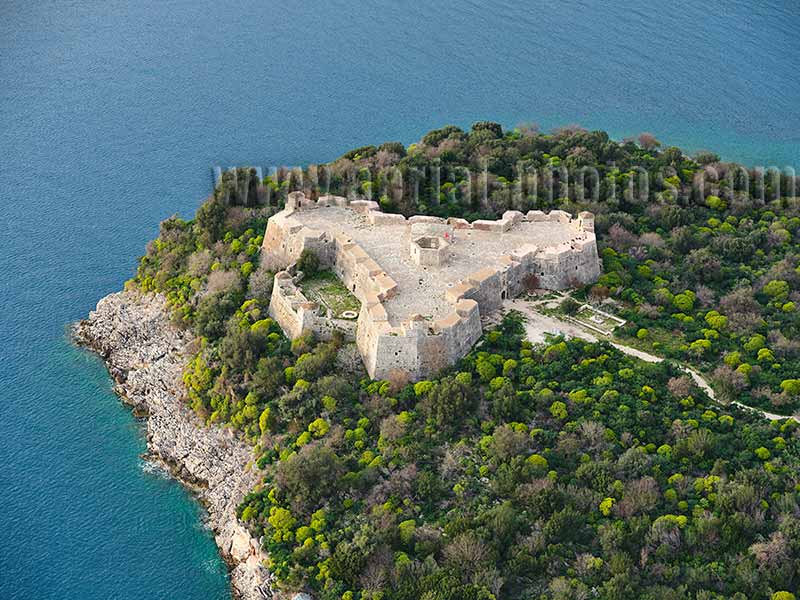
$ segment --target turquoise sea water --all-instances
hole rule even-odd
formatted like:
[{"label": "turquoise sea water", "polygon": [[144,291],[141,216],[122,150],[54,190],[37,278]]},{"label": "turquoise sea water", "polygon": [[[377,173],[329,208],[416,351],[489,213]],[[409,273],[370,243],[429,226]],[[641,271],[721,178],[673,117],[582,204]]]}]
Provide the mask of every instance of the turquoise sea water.
[{"label": "turquoise sea water", "polygon": [[694,149],[712,147],[726,158],[767,165],[800,164],[800,36],[800,18],[792,2],[672,2],[657,9],[642,1],[521,3],[445,0],[431,4],[377,0],[366,7],[343,1],[284,3],[244,0],[235,8],[216,2],[19,2],[0,2],[0,324],[0,514],[0,599],[223,598],[228,596],[227,577],[210,534],[200,526],[200,510],[177,484],[147,468],[138,455],[145,449],[141,426],[115,399],[101,363],[68,344],[65,325],[84,316],[102,296],[121,287],[160,220],[176,211],[188,216],[210,188],[212,166],[296,164],[332,159],[354,146],[394,139],[411,143],[432,127],[492,118],[507,126],[534,121],[545,127],[574,123],[624,136],[650,130],[662,141]]}]

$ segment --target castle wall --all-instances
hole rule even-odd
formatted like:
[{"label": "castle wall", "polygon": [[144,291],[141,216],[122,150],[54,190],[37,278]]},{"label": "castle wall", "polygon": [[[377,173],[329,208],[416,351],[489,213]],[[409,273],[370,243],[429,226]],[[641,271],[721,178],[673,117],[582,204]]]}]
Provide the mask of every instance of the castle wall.
[{"label": "castle wall", "polygon": [[440,320],[428,321],[420,317],[411,319],[396,327],[391,327],[381,311],[375,311],[363,306],[359,317],[357,331],[357,344],[370,377],[379,379],[388,378],[395,372],[402,373],[416,380],[430,376],[456,362],[468,352],[481,336],[482,330],[477,303],[471,300],[461,300],[451,313]]},{"label": "castle wall", "polygon": [[322,316],[318,316],[313,320],[312,331],[316,338],[324,340],[330,339],[336,334],[341,334],[346,340],[355,340],[357,328],[357,321],[352,319],[328,318]]},{"label": "castle wall", "polygon": [[484,314],[489,314],[500,308],[504,297],[503,272],[492,267],[487,267],[474,273],[467,278],[472,287],[463,297],[474,300]]},{"label": "castle wall", "polygon": [[467,354],[483,333],[480,318],[480,311],[477,303],[468,299],[457,302],[453,313],[434,323],[434,335],[425,339],[432,344],[425,349],[425,355],[430,357],[429,361],[424,367],[424,376],[430,375],[456,362],[462,357]]},{"label": "castle wall", "polygon": [[558,290],[575,287],[596,281],[601,272],[597,252],[596,240],[592,238],[585,240],[578,240],[569,245],[546,249],[536,257],[534,264],[534,272],[538,273],[541,287]]},{"label": "castle wall", "polygon": [[335,251],[333,242],[328,232],[310,229],[293,217],[296,211],[308,208],[311,204],[301,193],[295,192],[289,195],[286,208],[269,219],[262,244],[262,255],[268,258],[271,264],[271,268],[282,269],[298,261],[303,250],[308,249],[316,253],[324,267],[330,267],[335,261]]},{"label": "castle wall", "polygon": [[[537,287],[559,290],[577,287],[597,280],[601,272],[597,251],[596,240],[593,235],[585,238],[577,235],[570,242],[541,249],[534,246],[524,246],[509,255],[502,257],[500,267],[487,267],[472,274],[448,292],[448,299],[453,302],[460,298],[468,298],[477,301],[481,313],[488,314],[497,309],[506,298],[516,297],[525,291],[528,277],[533,276],[538,283]],[[552,211],[558,214],[553,217],[543,214],[528,214],[527,220],[563,220],[568,213]],[[593,219],[589,224],[577,223],[577,234],[587,230],[583,227],[593,227]]]}]

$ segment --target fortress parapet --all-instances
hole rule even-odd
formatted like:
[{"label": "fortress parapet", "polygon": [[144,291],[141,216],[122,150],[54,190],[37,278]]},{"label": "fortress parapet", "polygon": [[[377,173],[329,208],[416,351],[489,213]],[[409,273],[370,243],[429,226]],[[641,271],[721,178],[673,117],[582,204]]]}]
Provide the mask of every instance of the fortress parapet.
[{"label": "fortress parapet", "polygon": [[504,300],[534,288],[562,289],[594,282],[600,274],[593,215],[583,211],[575,220],[565,211],[506,211],[500,220],[478,220],[471,223],[463,219],[396,215],[381,212],[376,202],[326,195],[313,202],[300,192],[290,193],[284,210],[269,219],[262,249],[262,258],[277,271],[270,313],[292,339],[310,330],[323,335],[331,329],[321,319],[317,307],[302,295],[285,269],[296,263],[304,249],[314,251],[323,268],[331,268],[361,303],[354,337],[369,375],[379,379],[399,372],[413,379],[426,377],[464,357],[482,333],[480,317],[499,309]]}]

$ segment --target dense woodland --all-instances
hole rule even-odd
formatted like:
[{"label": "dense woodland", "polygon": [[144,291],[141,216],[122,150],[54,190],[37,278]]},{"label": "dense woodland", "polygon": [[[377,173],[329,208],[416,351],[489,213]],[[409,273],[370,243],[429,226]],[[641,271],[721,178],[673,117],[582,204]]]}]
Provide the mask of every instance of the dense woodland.
[{"label": "dense woodland", "polygon": [[[612,599],[745,598],[791,600],[800,583],[800,444],[794,420],[769,422],[725,404],[731,399],[787,414],[800,405],[800,336],[796,306],[800,301],[800,207],[788,177],[763,178],[705,152],[690,158],[645,134],[636,141],[614,142],[605,133],[569,128],[544,135],[527,126],[505,133],[498,124],[483,122],[466,132],[454,127],[433,131],[408,148],[396,143],[360,148],[327,165],[299,171],[281,170],[259,182],[251,169],[228,173],[191,221],[169,218],[142,258],[130,287],[166,295],[176,323],[197,333],[197,352],[184,373],[188,403],[205,422],[232,426],[254,445],[265,480],[240,506],[240,518],[262,539],[281,586],[305,589],[326,600]],[[506,210],[593,210],[605,271],[599,283],[576,292],[578,298],[606,304],[630,322],[618,335],[630,344],[695,366],[710,376],[722,404],[713,404],[674,363],[646,364],[620,354],[609,345],[556,339],[536,348],[522,338],[519,316],[511,314],[457,365],[429,382],[371,381],[353,364],[351,347],[342,340],[287,339],[267,314],[273,276],[258,260],[266,220],[292,189],[373,198],[387,211],[494,218]]]}]

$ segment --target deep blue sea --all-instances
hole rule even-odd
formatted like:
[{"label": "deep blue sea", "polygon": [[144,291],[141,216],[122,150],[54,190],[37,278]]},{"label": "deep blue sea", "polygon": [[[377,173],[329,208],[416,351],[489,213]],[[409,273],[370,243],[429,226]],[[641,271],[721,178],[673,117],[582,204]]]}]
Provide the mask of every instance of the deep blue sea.
[{"label": "deep blue sea", "polygon": [[211,188],[213,166],[299,164],[331,159],[356,146],[390,140],[413,142],[432,127],[491,119],[508,126],[535,121],[545,128],[576,123],[621,137],[651,130],[661,141],[693,149],[708,148],[745,163],[783,166],[800,164],[800,18],[795,1],[636,2],[491,2],[480,0],[423,2],[373,1],[284,2],[245,0],[236,4],[191,0],[119,2],[3,0],[0,4],[0,366],[0,599],[199,599],[228,597],[227,575],[195,503],[179,485],[148,468],[138,455],[145,449],[142,428],[112,394],[108,377],[98,359],[70,346],[65,327],[86,314],[102,296],[120,288],[162,219],[176,212],[188,217]]}]

